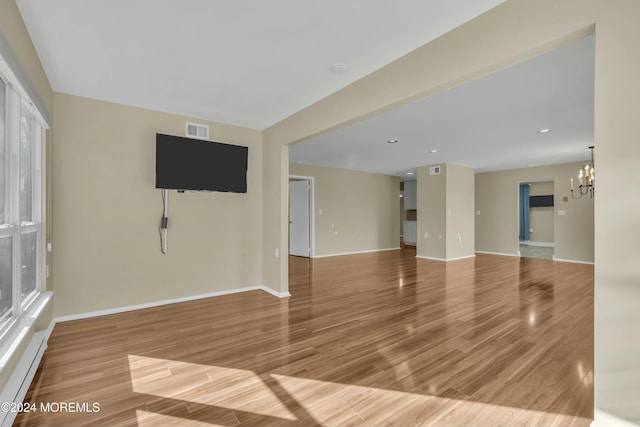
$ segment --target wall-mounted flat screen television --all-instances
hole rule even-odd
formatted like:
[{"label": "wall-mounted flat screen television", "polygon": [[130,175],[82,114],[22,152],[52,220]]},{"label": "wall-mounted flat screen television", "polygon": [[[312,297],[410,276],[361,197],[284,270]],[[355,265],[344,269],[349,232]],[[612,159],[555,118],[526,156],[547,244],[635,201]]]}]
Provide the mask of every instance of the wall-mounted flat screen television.
[{"label": "wall-mounted flat screen television", "polygon": [[550,207],[554,206],[554,196],[552,195],[540,195],[538,196],[530,196],[530,207]]},{"label": "wall-mounted flat screen television", "polygon": [[166,189],[247,193],[247,186],[248,147],[229,144],[161,134],[156,134],[156,188]]}]

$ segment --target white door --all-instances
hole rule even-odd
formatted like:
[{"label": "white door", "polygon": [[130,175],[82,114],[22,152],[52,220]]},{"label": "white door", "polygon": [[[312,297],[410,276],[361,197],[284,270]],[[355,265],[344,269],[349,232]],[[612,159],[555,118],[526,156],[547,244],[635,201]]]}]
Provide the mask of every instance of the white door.
[{"label": "white door", "polygon": [[298,181],[289,181],[289,253],[293,255],[306,257],[310,257],[310,184],[308,180],[302,180]]}]

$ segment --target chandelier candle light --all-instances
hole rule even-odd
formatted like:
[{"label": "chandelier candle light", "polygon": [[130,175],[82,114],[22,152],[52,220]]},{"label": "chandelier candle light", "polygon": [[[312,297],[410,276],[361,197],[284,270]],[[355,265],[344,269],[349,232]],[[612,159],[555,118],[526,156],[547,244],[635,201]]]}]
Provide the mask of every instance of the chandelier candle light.
[{"label": "chandelier candle light", "polygon": [[592,199],[594,196],[594,159],[593,154],[594,146],[587,147],[591,150],[591,162],[585,165],[579,170],[578,179],[578,188],[575,194],[574,191],[574,181],[573,176],[570,180],[571,190],[571,194],[574,199],[579,199],[588,194]]}]

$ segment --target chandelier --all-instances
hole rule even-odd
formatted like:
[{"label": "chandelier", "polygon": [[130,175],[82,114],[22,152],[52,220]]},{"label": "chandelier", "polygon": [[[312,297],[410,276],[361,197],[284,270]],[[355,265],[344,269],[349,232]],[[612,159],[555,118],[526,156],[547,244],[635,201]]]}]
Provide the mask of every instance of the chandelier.
[{"label": "chandelier", "polygon": [[578,175],[578,188],[574,193],[574,180],[573,176],[570,180],[571,192],[572,198],[579,199],[588,194],[592,199],[594,196],[594,159],[593,154],[594,146],[587,147],[591,150],[591,162],[580,168]]}]

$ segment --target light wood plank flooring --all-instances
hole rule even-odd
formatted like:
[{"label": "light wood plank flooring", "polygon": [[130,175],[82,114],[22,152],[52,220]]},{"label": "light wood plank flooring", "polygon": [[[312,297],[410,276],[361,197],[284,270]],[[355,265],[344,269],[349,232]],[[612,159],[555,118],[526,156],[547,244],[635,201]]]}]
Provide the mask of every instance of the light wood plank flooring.
[{"label": "light wood plank flooring", "polygon": [[414,258],[414,247],[395,251],[318,259],[291,258],[291,298],[280,300],[260,290],[55,325],[43,362],[27,395],[28,402],[98,402],[100,412],[52,413],[23,413],[15,421],[18,426],[384,426],[589,426],[593,413],[593,266],[479,254],[475,259],[445,263]]}]

